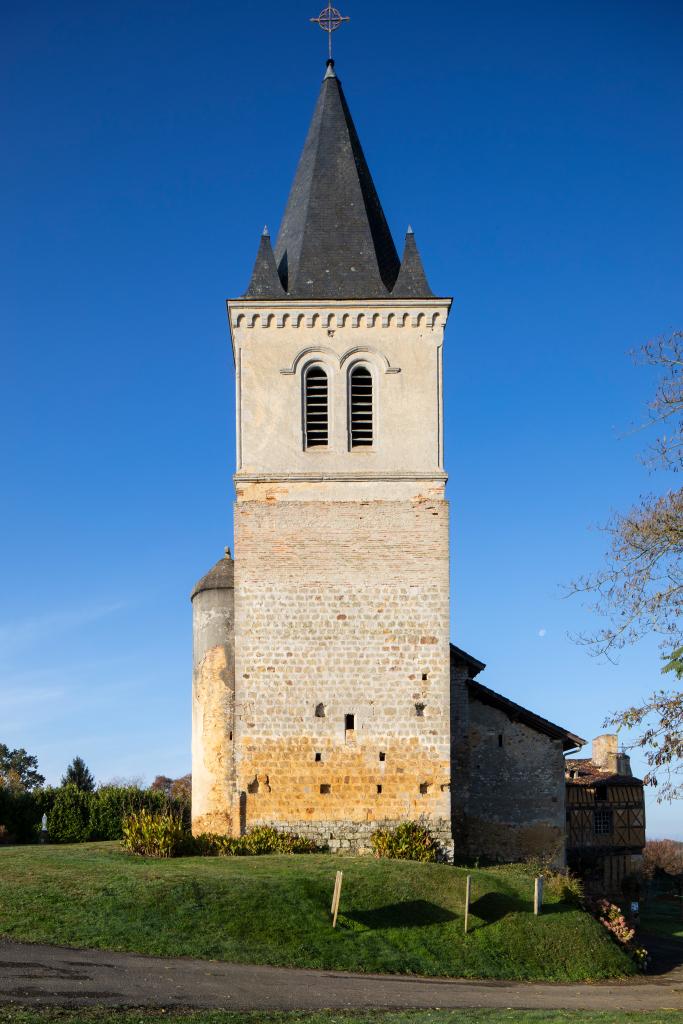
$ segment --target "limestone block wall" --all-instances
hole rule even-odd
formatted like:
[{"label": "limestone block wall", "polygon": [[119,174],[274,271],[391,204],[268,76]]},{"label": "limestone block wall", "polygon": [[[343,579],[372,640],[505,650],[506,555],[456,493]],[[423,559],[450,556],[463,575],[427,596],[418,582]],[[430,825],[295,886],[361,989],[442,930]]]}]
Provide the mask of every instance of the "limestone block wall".
[{"label": "limestone block wall", "polygon": [[464,686],[457,688],[466,707],[466,727],[460,730],[460,757],[455,761],[454,774],[467,770],[466,788],[456,788],[456,819],[462,820],[462,830],[456,834],[456,852],[497,861],[513,861],[532,856],[551,855],[557,863],[564,863],[565,791],[563,772],[564,758],[561,741],[552,739],[520,722],[512,721],[503,711],[466,697]]},{"label": "limestone block wall", "polygon": [[[338,484],[334,500],[285,500],[275,491],[267,501],[238,500],[235,509],[235,680],[234,759],[241,828],[268,822],[360,849],[378,823],[423,818],[448,845],[450,838],[450,758],[448,505],[442,497],[420,495],[418,484],[411,484],[413,495],[399,500],[339,501]],[[315,493],[324,497],[324,484]]]},{"label": "limestone block wall", "polygon": [[192,754],[192,827],[194,833],[208,832],[231,834],[234,828],[234,771],[233,748],[234,684],[234,590],[228,588],[205,590],[195,594],[192,601],[193,615]]}]

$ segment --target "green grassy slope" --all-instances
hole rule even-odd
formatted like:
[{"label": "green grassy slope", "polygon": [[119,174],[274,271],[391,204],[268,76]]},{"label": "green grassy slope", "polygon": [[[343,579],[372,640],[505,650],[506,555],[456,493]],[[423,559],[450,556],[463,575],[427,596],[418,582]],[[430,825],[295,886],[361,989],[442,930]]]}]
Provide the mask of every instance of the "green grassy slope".
[{"label": "green grassy slope", "polygon": [[[531,878],[517,867],[474,871],[471,934],[463,935],[464,870],[444,865],[328,856],[232,858],[197,858],[157,861],[128,857],[114,844],[89,844],[80,846],[7,848],[0,851],[0,934],[20,940],[276,965],[375,972],[530,980],[590,980],[632,974],[631,962],[594,920],[576,908],[549,900],[542,916],[536,919],[531,912]],[[329,907],[336,868],[345,871],[338,929],[331,929]]]}]

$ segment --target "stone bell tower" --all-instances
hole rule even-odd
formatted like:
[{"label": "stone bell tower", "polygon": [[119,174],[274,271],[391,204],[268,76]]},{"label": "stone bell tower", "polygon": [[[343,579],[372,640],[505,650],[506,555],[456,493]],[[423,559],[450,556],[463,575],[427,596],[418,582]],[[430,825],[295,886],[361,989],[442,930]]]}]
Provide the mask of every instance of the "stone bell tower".
[{"label": "stone bell tower", "polygon": [[[193,605],[205,622],[216,594],[216,615],[223,613],[225,650],[231,655],[232,601],[234,592],[234,677],[211,686],[205,671],[195,692],[195,720],[215,721],[216,694],[221,692],[225,716],[212,752],[195,731],[195,830],[221,818],[234,833],[261,822],[310,835],[335,847],[362,848],[378,825],[421,819],[450,847],[449,603],[449,516],[444,494],[442,345],[451,300],[432,295],[411,230],[399,260],[333,61],[329,61],[275,246],[264,231],[247,293],[227,303],[236,370],[237,426],[234,587],[231,568],[219,565]],[[218,652],[213,661],[223,673],[231,658]]]}]

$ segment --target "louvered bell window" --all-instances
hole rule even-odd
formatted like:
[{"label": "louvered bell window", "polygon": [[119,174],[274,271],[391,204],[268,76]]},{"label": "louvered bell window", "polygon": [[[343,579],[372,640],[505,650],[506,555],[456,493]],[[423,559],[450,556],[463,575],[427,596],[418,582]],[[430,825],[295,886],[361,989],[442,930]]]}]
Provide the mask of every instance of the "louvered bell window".
[{"label": "louvered bell window", "polygon": [[306,449],[328,445],[328,423],[329,419],[328,402],[328,379],[326,371],[320,366],[314,365],[307,370],[305,376],[304,417],[304,441]]},{"label": "louvered bell window", "polygon": [[358,365],[352,371],[350,377],[349,411],[350,425],[350,445],[352,449],[365,446],[372,446],[373,442],[373,378],[366,366]]}]

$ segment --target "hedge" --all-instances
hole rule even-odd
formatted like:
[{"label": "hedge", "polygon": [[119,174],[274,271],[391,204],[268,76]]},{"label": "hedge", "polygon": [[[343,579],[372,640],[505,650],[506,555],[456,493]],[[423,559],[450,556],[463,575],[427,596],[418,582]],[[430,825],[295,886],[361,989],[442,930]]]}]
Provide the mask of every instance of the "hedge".
[{"label": "hedge", "polygon": [[36,842],[40,834],[42,814],[48,814],[48,841],[56,843],[74,843],[90,841],[122,839],[122,820],[129,814],[143,809],[153,813],[168,811],[180,816],[189,827],[189,806],[184,802],[169,799],[163,792],[156,790],[143,790],[137,787],[123,787],[107,786],[90,793],[81,791],[73,783],[62,787],[39,789],[29,793],[14,793],[0,786],[0,840],[21,843]]}]

